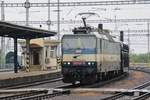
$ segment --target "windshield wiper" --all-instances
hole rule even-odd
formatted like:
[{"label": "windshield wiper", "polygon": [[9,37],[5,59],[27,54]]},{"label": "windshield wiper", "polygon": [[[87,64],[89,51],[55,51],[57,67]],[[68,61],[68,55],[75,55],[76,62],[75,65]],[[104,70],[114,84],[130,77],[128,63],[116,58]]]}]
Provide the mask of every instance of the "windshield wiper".
[{"label": "windshield wiper", "polygon": [[[71,48],[69,44],[67,43],[69,42],[64,42],[64,44],[62,45],[66,44],[67,46],[67,48]],[[63,46],[63,47],[64,47],[65,46]]]},{"label": "windshield wiper", "polygon": [[76,55],[74,56],[72,57],[74,58],[76,58],[82,55]]}]

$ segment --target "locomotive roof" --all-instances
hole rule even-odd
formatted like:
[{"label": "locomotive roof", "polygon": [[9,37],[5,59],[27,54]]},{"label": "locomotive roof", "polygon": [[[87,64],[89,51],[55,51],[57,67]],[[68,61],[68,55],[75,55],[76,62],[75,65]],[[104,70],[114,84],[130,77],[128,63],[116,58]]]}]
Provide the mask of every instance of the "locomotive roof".
[{"label": "locomotive roof", "polygon": [[[85,36],[88,35],[88,36],[92,35],[90,36],[94,35],[98,38],[105,39],[103,40],[108,40],[112,42],[121,42],[121,41],[114,39],[113,36],[112,37],[109,33],[109,30],[106,29],[102,30],[98,28],[90,27],[84,28],[86,27],[77,27],[79,28],[74,28],[74,31],[73,29],[74,34],[66,34],[64,35],[73,36],[75,35],[80,36]],[[89,29],[89,31],[87,30],[86,32],[85,29]],[[79,32],[80,33],[76,33],[74,32]]]},{"label": "locomotive roof", "polygon": [[117,40],[112,41],[108,39],[105,35],[101,34],[100,34],[97,32],[93,32],[93,34],[67,34],[63,35],[63,37],[66,36],[73,36],[71,37],[78,36],[94,36],[101,39],[113,42],[118,42],[119,43],[121,41],[115,41]]}]

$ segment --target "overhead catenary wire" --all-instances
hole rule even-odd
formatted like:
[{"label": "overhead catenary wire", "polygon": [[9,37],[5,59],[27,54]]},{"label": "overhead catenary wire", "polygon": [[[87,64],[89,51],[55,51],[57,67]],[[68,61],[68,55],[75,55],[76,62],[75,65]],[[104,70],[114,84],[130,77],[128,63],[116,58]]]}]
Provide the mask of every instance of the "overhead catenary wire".
[{"label": "overhead catenary wire", "polygon": [[[116,1],[98,1],[84,2],[60,2],[59,5],[60,7],[64,7],[79,6],[92,6],[107,5],[125,5],[140,4],[150,4],[150,0],[120,0]],[[49,3],[29,3],[30,7],[48,7],[50,5],[52,7],[57,7],[58,5],[58,3],[56,2],[53,2]],[[4,7],[24,7],[25,5],[25,3],[4,3]]]}]

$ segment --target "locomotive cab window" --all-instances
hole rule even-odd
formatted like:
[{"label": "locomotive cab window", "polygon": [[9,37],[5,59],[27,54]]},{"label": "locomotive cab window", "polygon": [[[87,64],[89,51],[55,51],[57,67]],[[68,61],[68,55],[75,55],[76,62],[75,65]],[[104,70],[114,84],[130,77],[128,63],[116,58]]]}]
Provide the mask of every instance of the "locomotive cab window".
[{"label": "locomotive cab window", "polygon": [[67,49],[71,48],[74,49],[78,49],[81,48],[79,49],[83,48],[81,49],[86,48],[95,48],[96,46],[96,40],[94,36],[86,36],[78,35],[76,36],[67,36],[63,37],[63,42],[62,40],[63,44],[63,48]]}]

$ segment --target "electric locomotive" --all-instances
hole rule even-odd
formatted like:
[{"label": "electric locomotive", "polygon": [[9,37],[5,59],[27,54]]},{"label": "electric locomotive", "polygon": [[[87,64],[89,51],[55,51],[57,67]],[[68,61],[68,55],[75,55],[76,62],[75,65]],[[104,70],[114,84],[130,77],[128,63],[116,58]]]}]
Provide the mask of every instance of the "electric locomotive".
[{"label": "electric locomotive", "polygon": [[121,42],[117,42],[109,35],[108,31],[104,31],[102,28],[102,24],[99,24],[99,27],[96,29],[92,29],[91,27],[87,27],[87,26],[75,28],[73,31],[74,34],[68,34],[63,36],[62,39],[62,59],[61,64],[62,68],[63,82],[75,84],[78,80],[81,84],[90,84],[95,82],[99,80],[106,80],[124,73],[128,71],[129,63],[129,50],[128,45],[124,44]]}]

